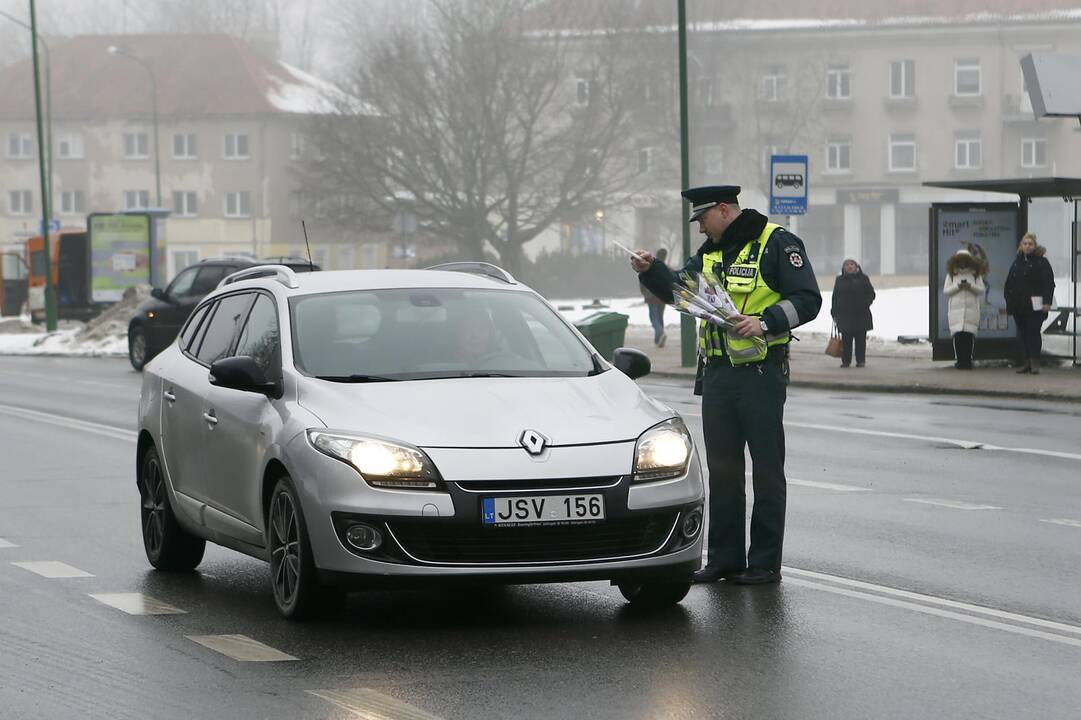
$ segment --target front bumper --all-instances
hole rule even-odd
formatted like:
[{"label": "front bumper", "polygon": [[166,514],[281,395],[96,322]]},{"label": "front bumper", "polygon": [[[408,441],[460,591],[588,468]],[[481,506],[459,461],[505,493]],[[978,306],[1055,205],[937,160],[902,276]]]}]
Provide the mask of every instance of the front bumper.
[{"label": "front bumper", "polygon": [[[694,453],[686,475],[662,482],[631,484],[628,470],[634,443],[616,443],[601,450],[619,462],[583,463],[591,469],[624,470],[610,475],[567,478],[564,460],[582,456],[583,448],[554,448],[545,469],[560,479],[533,476],[513,481],[448,479],[446,492],[380,490],[368,486],[351,467],[308,448],[296,448],[294,472],[316,564],[325,580],[339,584],[384,586],[400,581],[440,578],[472,581],[520,582],[689,576],[698,566],[701,555],[701,529],[687,537],[683,531],[687,515],[702,512],[703,491],[699,458]],[[494,496],[551,496],[581,494],[604,495],[606,520],[591,524],[508,527],[484,527],[481,521],[482,499]],[[376,551],[360,552],[345,543],[345,529],[359,521],[379,529],[385,540]],[[438,467],[453,466],[445,455],[436,462]],[[490,452],[472,450],[472,455]]]}]

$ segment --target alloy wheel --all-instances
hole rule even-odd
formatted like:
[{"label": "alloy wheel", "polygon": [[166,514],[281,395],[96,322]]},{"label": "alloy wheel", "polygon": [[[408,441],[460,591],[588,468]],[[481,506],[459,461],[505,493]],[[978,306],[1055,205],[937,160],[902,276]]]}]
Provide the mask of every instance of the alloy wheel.
[{"label": "alloy wheel", "polygon": [[164,540],[166,503],[164,481],[160,465],[156,456],[150,455],[145,463],[143,477],[142,518],[144,542],[148,551],[154,555],[160,554]]},{"label": "alloy wheel", "polygon": [[146,363],[147,346],[146,335],[141,331],[137,331],[132,334],[130,345],[130,358],[132,365],[140,368]]},{"label": "alloy wheel", "polygon": [[299,583],[301,565],[298,520],[295,506],[289,493],[283,491],[276,495],[270,511],[270,558],[274,591],[283,606],[289,606],[294,602]]}]

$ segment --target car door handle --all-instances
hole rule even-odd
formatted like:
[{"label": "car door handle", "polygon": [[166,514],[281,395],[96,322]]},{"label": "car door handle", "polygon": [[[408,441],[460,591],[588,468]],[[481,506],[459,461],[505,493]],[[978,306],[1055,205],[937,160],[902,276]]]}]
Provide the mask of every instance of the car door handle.
[{"label": "car door handle", "polygon": [[212,425],[216,425],[218,423],[218,419],[213,412],[213,409],[209,412],[204,412],[203,417],[205,421]]},{"label": "car door handle", "polygon": [[168,402],[172,403],[176,401],[176,395],[172,392],[168,390],[163,391],[163,396]]}]

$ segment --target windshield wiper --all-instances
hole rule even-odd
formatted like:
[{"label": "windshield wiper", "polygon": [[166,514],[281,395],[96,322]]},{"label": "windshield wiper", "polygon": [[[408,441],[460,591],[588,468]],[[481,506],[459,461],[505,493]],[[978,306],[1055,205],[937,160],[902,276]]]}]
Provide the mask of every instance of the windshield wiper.
[{"label": "windshield wiper", "polygon": [[326,375],[314,376],[318,379],[334,382],[349,383],[386,382],[391,382],[398,381],[398,379],[388,377],[372,375],[356,374],[350,375]]}]

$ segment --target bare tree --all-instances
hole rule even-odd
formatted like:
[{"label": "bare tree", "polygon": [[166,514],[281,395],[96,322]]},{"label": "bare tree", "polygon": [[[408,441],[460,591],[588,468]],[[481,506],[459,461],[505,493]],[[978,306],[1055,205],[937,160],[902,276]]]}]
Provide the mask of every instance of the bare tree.
[{"label": "bare tree", "polygon": [[[633,70],[620,35],[600,30],[583,37],[536,30],[530,23],[531,0],[472,0],[465,2],[433,2],[433,21],[428,29],[400,31],[374,44],[368,61],[354,74],[354,92],[375,110],[376,120],[347,113],[320,121],[313,131],[319,159],[305,167],[305,186],[315,195],[335,195],[347,190],[389,213],[396,211],[403,196],[409,199],[429,229],[478,259],[490,248],[511,271],[519,270],[524,245],[561,220],[577,218],[623,198],[633,189],[638,175],[628,143]],[[361,221],[364,207],[359,206],[353,220]]]}]

